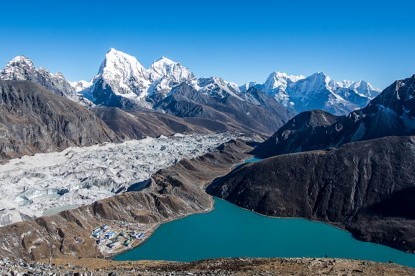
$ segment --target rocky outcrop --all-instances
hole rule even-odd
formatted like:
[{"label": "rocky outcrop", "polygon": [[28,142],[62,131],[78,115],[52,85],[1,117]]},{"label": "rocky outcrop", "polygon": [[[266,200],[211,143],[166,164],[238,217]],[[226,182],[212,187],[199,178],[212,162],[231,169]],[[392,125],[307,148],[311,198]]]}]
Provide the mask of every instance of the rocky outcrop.
[{"label": "rocky outcrop", "polygon": [[204,187],[214,179],[229,172],[232,166],[248,156],[245,152],[252,149],[243,142],[233,140],[219,147],[214,151],[191,160],[182,160],[173,166],[159,171],[152,176],[148,188],[137,192],[128,192],[93,203],[76,209],[64,211],[56,215],[41,217],[33,221],[21,222],[0,228],[0,256],[13,258],[36,259],[64,256],[91,257],[104,257],[90,236],[92,229],[103,224],[113,226],[121,223],[146,224],[154,225],[194,213],[210,210],[213,200],[204,192]]},{"label": "rocky outcrop", "polygon": [[214,196],[218,196],[238,205],[265,215],[281,217],[300,217],[327,222],[351,231],[359,239],[385,244],[406,251],[415,252],[415,210],[411,202],[415,195],[415,137],[385,137],[378,139],[349,143],[330,151],[317,151],[279,155],[254,164],[246,164],[209,187],[207,191]]},{"label": "rocky outcrop", "polygon": [[338,147],[349,142],[372,139],[386,136],[401,135],[415,135],[415,75],[410,78],[397,81],[387,88],[378,96],[370,102],[368,106],[360,110],[355,111],[346,116],[335,116],[323,111],[309,111],[301,113],[292,119],[261,145],[255,149],[254,154],[263,157],[268,157],[280,154],[313,150],[326,149],[334,147]]},{"label": "rocky outcrop", "polygon": [[0,118],[0,162],[8,159],[39,152],[47,152],[60,150],[72,146],[84,146],[111,141],[121,141],[107,125],[92,113],[78,104],[66,98],[55,94],[36,84],[26,81],[0,81],[0,112],[2,115]]}]

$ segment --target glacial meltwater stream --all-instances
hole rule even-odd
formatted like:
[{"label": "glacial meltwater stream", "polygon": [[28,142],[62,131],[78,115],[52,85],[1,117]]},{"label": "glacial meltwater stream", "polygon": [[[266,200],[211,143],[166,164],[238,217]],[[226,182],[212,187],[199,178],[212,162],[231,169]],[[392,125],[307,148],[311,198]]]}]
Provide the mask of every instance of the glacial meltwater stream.
[{"label": "glacial meltwater stream", "polygon": [[114,260],[154,260],[191,261],[210,258],[233,257],[325,257],[359,259],[383,262],[391,261],[403,265],[415,267],[415,254],[409,254],[382,245],[359,241],[353,238],[351,234],[347,232],[324,223],[310,221],[298,218],[273,218],[260,215],[238,207],[221,199],[215,198],[215,208],[212,212],[193,215],[161,225],[145,243],[138,247],[116,256]]}]

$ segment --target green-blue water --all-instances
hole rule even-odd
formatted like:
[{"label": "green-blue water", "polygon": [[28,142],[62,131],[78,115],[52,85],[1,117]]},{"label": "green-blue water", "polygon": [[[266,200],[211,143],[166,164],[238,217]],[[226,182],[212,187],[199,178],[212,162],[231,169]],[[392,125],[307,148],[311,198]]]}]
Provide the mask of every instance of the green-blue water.
[{"label": "green-blue water", "polygon": [[313,222],[303,219],[272,218],[259,215],[236,206],[221,199],[215,198],[215,208],[211,213],[193,215],[161,225],[149,239],[142,245],[115,257],[115,260],[156,260],[189,261],[211,258],[230,257],[332,257],[369,260],[384,262],[392,261],[403,265],[415,267],[415,255],[406,253],[381,245],[359,241],[353,238],[350,233],[323,223]]},{"label": "green-blue water", "polygon": [[255,163],[262,160],[262,159],[256,157],[252,157],[252,158],[245,160],[244,163]]}]

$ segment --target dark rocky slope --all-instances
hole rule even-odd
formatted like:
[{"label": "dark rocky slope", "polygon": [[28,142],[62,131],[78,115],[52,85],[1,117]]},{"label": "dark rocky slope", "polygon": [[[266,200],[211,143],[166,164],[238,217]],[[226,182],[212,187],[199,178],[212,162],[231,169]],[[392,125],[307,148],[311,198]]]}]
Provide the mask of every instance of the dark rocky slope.
[{"label": "dark rocky slope", "polygon": [[240,141],[231,141],[217,148],[217,150],[200,157],[190,160],[185,159],[170,167],[159,171],[151,177],[151,186],[139,192],[128,192],[96,202],[92,204],[75,209],[62,212],[56,215],[41,217],[33,221],[26,221],[17,223],[0,228],[0,256],[12,258],[37,259],[66,256],[89,257],[104,257],[95,244],[95,240],[90,237],[92,229],[103,224],[116,225],[122,222],[149,224],[157,224],[194,213],[208,211],[212,206],[212,198],[204,192],[204,187],[214,179],[229,172],[232,166],[248,156],[245,152],[253,149]]},{"label": "dark rocky slope", "polygon": [[65,97],[57,95],[34,83],[26,81],[0,81],[0,125],[0,162],[12,158],[39,152],[47,152],[59,150],[72,146],[86,146],[106,142],[120,140],[106,124],[98,118],[91,112],[74,102]]},{"label": "dark rocky slope", "polygon": [[147,136],[152,137],[156,137],[160,135],[168,136],[177,133],[188,134],[193,133],[206,134],[216,132],[234,131],[234,128],[218,121],[200,118],[181,118],[143,108],[137,108],[128,110],[124,110],[114,107],[100,107],[94,108],[91,110],[100,118],[119,136],[124,139],[140,139]]},{"label": "dark rocky slope", "polygon": [[208,193],[223,198],[242,207],[267,215],[281,217],[300,217],[327,222],[351,231],[359,239],[385,244],[406,251],[415,252],[415,209],[413,203],[415,196],[415,137],[386,137],[378,139],[349,143],[330,151],[316,151],[275,156],[254,164],[246,164],[208,187]]},{"label": "dark rocky slope", "polygon": [[228,93],[216,93],[222,96],[206,95],[187,84],[183,83],[173,89],[169,95],[161,101],[156,104],[154,108],[179,117],[186,118],[201,118],[213,121],[220,122],[237,130],[269,134],[280,127],[291,118],[294,114],[282,105],[277,102],[271,97],[266,95],[260,91],[256,91],[255,97],[258,102],[268,102],[266,106],[256,105]]},{"label": "dark rocky slope", "polygon": [[292,119],[261,145],[255,149],[254,154],[263,157],[268,157],[280,154],[313,150],[326,149],[339,146],[349,142],[372,139],[386,136],[399,135],[415,135],[415,75],[410,78],[397,81],[387,88],[378,96],[370,102],[368,106],[360,110],[355,111],[346,116],[335,116],[323,111],[309,111],[301,113]]}]

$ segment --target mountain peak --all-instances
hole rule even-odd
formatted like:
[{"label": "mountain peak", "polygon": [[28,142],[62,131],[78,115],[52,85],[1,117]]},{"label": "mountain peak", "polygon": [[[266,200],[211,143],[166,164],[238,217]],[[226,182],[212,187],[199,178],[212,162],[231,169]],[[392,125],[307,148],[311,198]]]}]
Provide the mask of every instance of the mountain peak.
[{"label": "mountain peak", "polygon": [[319,71],[321,72],[317,72],[311,75],[310,78],[312,78],[325,79],[330,78],[326,73]]},{"label": "mountain peak", "polygon": [[130,67],[130,69],[135,70],[133,69],[138,69],[141,71],[145,69],[135,57],[118,50],[112,48],[107,51],[102,67],[109,67],[113,66],[118,68],[111,68],[114,69],[120,69],[119,66],[126,67]]},{"label": "mountain peak", "polygon": [[288,74],[287,74],[283,72],[277,71],[275,71],[270,74],[270,75],[281,78],[288,78]]},{"label": "mountain peak", "polygon": [[176,64],[178,63],[164,56],[163,56],[159,58],[154,61],[153,64],[160,64],[158,63],[165,64]]},{"label": "mountain peak", "polygon": [[116,95],[121,95],[128,98],[141,98],[145,97],[150,83],[148,79],[149,73],[135,57],[113,48],[110,48],[105,55],[105,57],[99,69],[98,75],[94,79],[94,85],[100,81],[103,89],[108,85]]},{"label": "mountain peak", "polygon": [[273,71],[269,76],[264,84],[264,86],[265,90],[271,92],[274,90],[285,90],[287,87],[289,83],[292,83],[304,78],[304,76],[300,75],[299,76],[291,75],[277,71]]},{"label": "mountain peak", "polygon": [[179,63],[172,60],[168,58],[163,56],[153,62],[149,70],[150,72],[150,79],[153,81],[159,80],[163,78],[167,78],[171,80],[175,83],[177,83],[194,78],[193,73],[187,68]]},{"label": "mountain peak", "polygon": [[32,61],[28,58],[22,55],[18,56],[17,56],[8,62],[6,66],[7,67],[25,66],[30,68],[34,68],[34,65]]},{"label": "mountain peak", "polygon": [[111,52],[117,52],[119,51],[114,48],[110,48],[107,52],[107,54]]}]

